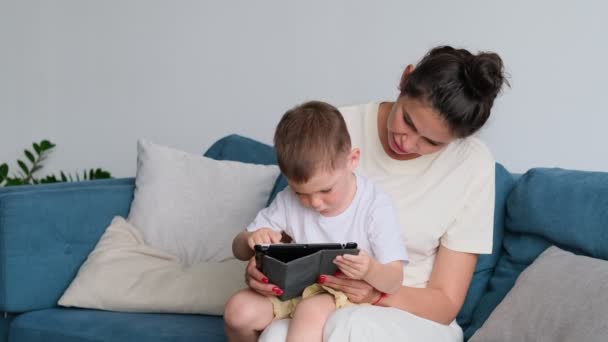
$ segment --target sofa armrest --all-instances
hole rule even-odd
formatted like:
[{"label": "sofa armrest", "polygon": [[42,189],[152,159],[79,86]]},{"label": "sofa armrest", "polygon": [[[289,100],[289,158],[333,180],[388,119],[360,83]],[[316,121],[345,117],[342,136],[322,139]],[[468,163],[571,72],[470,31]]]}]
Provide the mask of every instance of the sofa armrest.
[{"label": "sofa armrest", "polygon": [[114,216],[127,216],[133,195],[134,185],[134,178],[119,179],[0,188],[0,311],[11,312],[20,312],[53,307],[105,230]]}]

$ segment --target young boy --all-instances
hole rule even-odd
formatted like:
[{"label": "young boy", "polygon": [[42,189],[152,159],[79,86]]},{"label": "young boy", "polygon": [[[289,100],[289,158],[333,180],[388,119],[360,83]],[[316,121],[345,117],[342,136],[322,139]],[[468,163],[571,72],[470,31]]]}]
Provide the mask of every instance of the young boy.
[{"label": "young boy", "polygon": [[[358,164],[360,153],[359,149],[351,149],[350,137],[343,118],[336,108],[326,103],[313,101],[298,106],[285,113],[276,129],[274,140],[279,168],[287,179],[289,186],[278,194],[270,206],[260,211],[252,223],[233,240],[233,252],[238,259],[247,260],[254,255],[253,245],[279,242],[283,231],[297,243],[357,242],[360,249],[359,255],[347,255],[336,257],[334,262],[343,274],[351,278],[364,280],[379,291],[390,294],[396,292],[402,285],[404,264],[408,260],[396,212],[389,197],[371,182],[353,172]],[[259,333],[275,319],[292,317],[287,341],[321,341],[323,327],[328,316],[338,307],[348,304],[344,294],[333,291],[317,291],[312,286],[304,291],[303,297],[282,302],[275,297],[267,297],[250,289],[242,290],[231,297],[225,308],[225,328],[229,341],[256,341]]]}]

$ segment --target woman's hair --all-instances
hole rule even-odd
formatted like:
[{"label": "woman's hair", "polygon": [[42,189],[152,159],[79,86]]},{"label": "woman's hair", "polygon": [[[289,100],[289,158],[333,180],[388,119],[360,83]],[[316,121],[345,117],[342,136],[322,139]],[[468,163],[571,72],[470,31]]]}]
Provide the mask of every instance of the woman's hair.
[{"label": "woman's hair", "polygon": [[483,126],[489,117],[494,100],[501,90],[503,83],[508,83],[505,79],[502,60],[496,53],[484,52],[475,55],[464,49],[455,49],[449,46],[441,46],[433,49],[427,53],[404,82],[400,84],[401,96],[405,95],[428,102],[441,116],[445,120],[453,135],[459,138],[470,136]]},{"label": "woman's hair", "polygon": [[342,166],[351,148],[351,140],[343,117],[337,108],[324,102],[316,101],[311,101],[295,107],[286,112],[281,119],[276,129],[274,137],[274,143],[279,167],[283,174],[291,181],[298,183],[308,182],[318,170],[334,170]]}]

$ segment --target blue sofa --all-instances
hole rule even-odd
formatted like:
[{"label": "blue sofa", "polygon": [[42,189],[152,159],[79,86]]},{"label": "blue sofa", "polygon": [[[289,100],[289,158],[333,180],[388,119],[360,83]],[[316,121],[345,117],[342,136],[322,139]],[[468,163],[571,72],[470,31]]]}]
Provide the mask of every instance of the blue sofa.
[{"label": "blue sofa", "polygon": [[[134,191],[134,178],[87,182],[0,188],[0,312],[0,341],[26,342],[31,341],[225,341],[222,318],[218,316],[126,313],[56,307],[56,303],[114,216],[127,216]],[[468,339],[481,325],[513,285],[519,273],[550,245],[598,258],[608,259],[608,174],[554,169],[533,169],[522,175],[513,175],[498,163],[496,169],[496,203],[493,254],[480,257],[466,301],[458,317]],[[273,149],[269,146],[235,134],[219,140],[204,154],[209,157],[264,164],[276,164]],[[270,199],[286,185],[284,179],[278,178]]]}]

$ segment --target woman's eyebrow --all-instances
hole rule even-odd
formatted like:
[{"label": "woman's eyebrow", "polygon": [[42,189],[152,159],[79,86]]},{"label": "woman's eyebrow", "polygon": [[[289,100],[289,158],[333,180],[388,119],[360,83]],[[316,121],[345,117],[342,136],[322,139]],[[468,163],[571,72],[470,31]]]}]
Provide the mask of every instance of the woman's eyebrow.
[{"label": "woman's eyebrow", "polygon": [[[410,116],[407,112],[408,111],[403,110],[403,117],[407,125],[408,125],[417,133],[418,133],[418,129],[415,126]],[[423,136],[423,138],[433,145],[437,145],[436,146],[444,144],[444,143],[436,141],[433,140],[427,137]]]},{"label": "woman's eyebrow", "polygon": [[403,117],[407,125],[408,124],[415,132],[419,132],[418,131],[413,122],[411,119],[410,115],[404,110],[403,113]]}]

